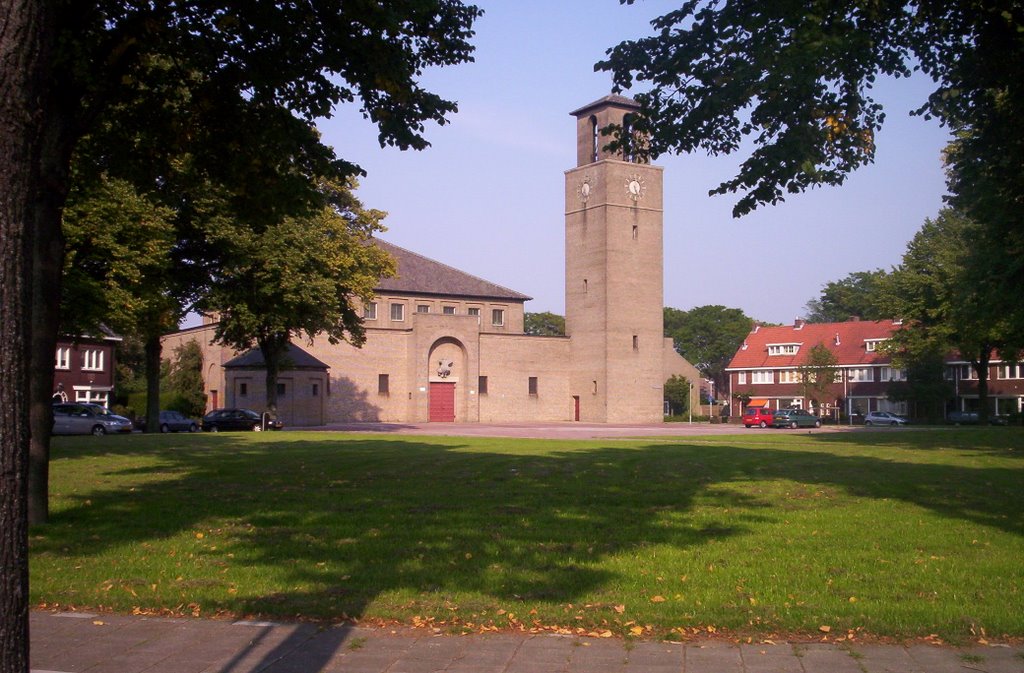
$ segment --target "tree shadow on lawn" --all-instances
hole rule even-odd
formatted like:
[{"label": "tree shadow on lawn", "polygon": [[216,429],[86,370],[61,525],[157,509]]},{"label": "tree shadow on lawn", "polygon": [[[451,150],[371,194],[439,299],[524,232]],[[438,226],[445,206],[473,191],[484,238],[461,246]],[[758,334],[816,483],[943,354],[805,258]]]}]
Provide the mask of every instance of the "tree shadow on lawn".
[{"label": "tree shadow on lawn", "polygon": [[[830,486],[857,497],[904,501],[943,515],[1024,535],[1024,492],[1019,488],[1021,470],[905,462],[812,450],[677,443],[609,445],[590,441],[562,451],[559,444],[533,440],[393,439],[308,436],[297,442],[282,436],[243,439],[223,435],[190,447],[175,441],[166,445],[66,445],[55,451],[55,472],[62,458],[103,454],[111,458],[110,478],[140,477],[132,491],[104,486],[66,496],[75,503],[55,513],[50,524],[32,529],[32,554],[79,558],[128,544],[135,548],[187,533],[194,539],[189,562],[176,586],[184,597],[210,589],[202,609],[221,609],[244,615],[297,616],[331,619],[343,614],[358,618],[383,591],[409,597],[405,610],[414,614],[419,596],[477,595],[480,602],[451,607],[462,617],[523,599],[570,604],[619,579],[601,560],[659,545],[695,550],[712,541],[746,535],[760,524],[780,523],[788,514],[776,497],[728,487],[731,483],[784,480],[815,487]],[[225,593],[235,567],[257,568],[273,576],[280,590],[254,595],[241,585],[235,598]],[[710,505],[742,511],[723,526],[693,515],[696,507]],[[116,467],[115,459],[136,454],[155,458],[152,466]],[[511,452],[517,441],[528,450]],[[829,443],[823,432],[813,440]]]},{"label": "tree shadow on lawn", "polygon": [[825,445],[836,444],[850,444],[869,447],[897,447],[923,451],[952,449],[1016,459],[1024,458],[1024,428],[1013,427],[943,426],[914,426],[910,428],[858,428],[851,432],[827,433],[814,433],[815,440]]}]

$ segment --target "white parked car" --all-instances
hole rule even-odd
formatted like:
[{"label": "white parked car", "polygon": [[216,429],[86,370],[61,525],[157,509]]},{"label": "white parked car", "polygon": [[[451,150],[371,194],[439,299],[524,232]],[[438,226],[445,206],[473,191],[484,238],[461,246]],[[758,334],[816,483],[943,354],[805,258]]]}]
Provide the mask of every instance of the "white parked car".
[{"label": "white parked car", "polygon": [[133,429],[132,421],[122,416],[116,415],[101,405],[89,403],[61,403],[53,405],[53,414],[54,418],[53,431],[54,435],[75,434],[91,434],[99,436],[111,433],[130,433]]}]

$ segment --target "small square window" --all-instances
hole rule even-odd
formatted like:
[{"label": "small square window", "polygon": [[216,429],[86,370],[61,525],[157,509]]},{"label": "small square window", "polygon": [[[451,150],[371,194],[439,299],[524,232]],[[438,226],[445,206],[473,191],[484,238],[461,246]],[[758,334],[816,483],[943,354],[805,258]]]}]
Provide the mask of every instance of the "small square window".
[{"label": "small square window", "polygon": [[276,385],[276,389],[277,395],[285,395],[286,393],[286,384],[282,383],[277,383]]},{"label": "small square window", "polygon": [[417,305],[416,311],[421,314],[425,314],[430,313],[430,306],[428,305]]},{"label": "small square window", "polygon": [[467,309],[467,315],[479,317],[480,315],[480,308],[478,307],[471,307]]},{"label": "small square window", "polygon": [[456,306],[443,306],[443,315],[456,315]]}]

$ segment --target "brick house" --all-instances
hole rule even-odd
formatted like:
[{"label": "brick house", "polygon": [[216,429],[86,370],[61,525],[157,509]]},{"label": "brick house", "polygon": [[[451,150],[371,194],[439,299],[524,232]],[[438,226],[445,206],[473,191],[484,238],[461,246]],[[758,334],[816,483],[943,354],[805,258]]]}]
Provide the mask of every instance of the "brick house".
[{"label": "brick house", "polygon": [[[698,409],[700,376],[663,335],[662,168],[603,150],[599,130],[608,124],[624,122],[640,108],[634,101],[620,96],[607,96],[575,111],[577,166],[565,172],[565,258],[566,336],[537,336],[524,334],[525,303],[530,297],[388,243],[374,241],[397,261],[397,276],[380,280],[373,300],[363,307],[366,340],[361,349],[316,338],[296,351],[308,367],[282,371],[278,386],[279,414],[287,425],[318,425],[350,421],[413,422],[493,422],[568,421],[647,423],[663,421],[663,383],[673,374],[683,375],[695,384],[690,406]],[[216,326],[210,322],[163,337],[165,353],[193,339],[203,351],[205,390],[210,408],[229,406],[262,408],[266,396],[255,359],[234,360],[239,354],[210,343]]]},{"label": "brick house", "polygon": [[106,328],[101,328],[100,335],[89,335],[73,337],[62,335],[58,340],[55,356],[53,387],[55,400],[81,402],[90,402],[109,406],[113,398],[114,382],[115,354],[116,344],[123,340]]},{"label": "brick house", "polygon": [[[875,411],[889,411],[902,414],[907,412],[906,403],[887,400],[889,382],[906,380],[906,371],[892,365],[890,357],[877,348],[901,326],[899,321],[852,321],[817,324],[796,320],[793,325],[777,327],[755,325],[727,367],[732,415],[742,415],[744,406],[765,406],[774,409],[791,407],[812,408],[812,403],[804,397],[799,374],[799,367],[806,364],[809,351],[819,344],[826,346],[837,360],[837,375],[827,397],[813,412],[830,417],[838,411],[847,416]],[[1024,411],[1024,363],[1008,362],[994,359],[989,368],[990,413],[1002,414]],[[978,405],[977,375],[969,363],[956,353],[946,359],[945,378],[953,384],[947,410],[976,410]]]}]

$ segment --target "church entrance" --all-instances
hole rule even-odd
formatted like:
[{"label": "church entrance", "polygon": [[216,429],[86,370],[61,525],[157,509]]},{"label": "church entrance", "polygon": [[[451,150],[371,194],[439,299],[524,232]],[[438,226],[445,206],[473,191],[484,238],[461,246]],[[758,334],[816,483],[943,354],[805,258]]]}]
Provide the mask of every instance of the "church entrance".
[{"label": "church entrance", "polygon": [[431,382],[429,396],[429,422],[455,422],[455,383],[439,382]]}]

